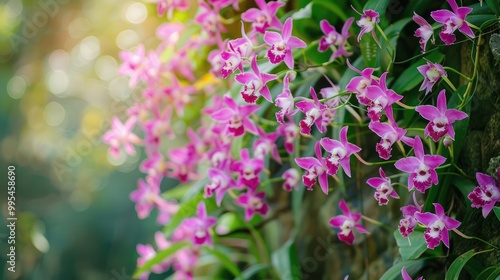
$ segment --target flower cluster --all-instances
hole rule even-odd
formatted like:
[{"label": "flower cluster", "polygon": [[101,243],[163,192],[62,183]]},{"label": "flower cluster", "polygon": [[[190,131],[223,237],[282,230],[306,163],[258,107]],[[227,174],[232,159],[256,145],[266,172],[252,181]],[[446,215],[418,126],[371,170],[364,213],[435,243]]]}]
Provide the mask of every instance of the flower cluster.
[{"label": "flower cluster", "polygon": [[[417,203],[416,192],[423,194],[440,187],[440,177],[448,159],[441,151],[445,145],[443,139],[455,140],[454,123],[469,117],[462,108],[448,103],[445,89],[433,94],[441,78],[454,90],[444,66],[426,59],[416,70],[425,78],[417,92],[425,90],[424,98],[415,107],[405,104],[407,95],[395,86],[393,69],[378,67],[366,67],[356,58],[353,66],[347,58],[358,52],[358,43],[367,32],[380,45],[377,32],[391,45],[382,28],[379,11],[366,9],[337,26],[324,19],[316,27],[321,35],[316,38],[300,37],[293,17],[279,18],[285,8],[285,2],[256,0],[255,6],[237,15],[243,20],[241,28],[227,28],[234,18],[227,19],[222,16],[239,9],[238,0],[211,1],[200,1],[198,10],[191,23],[192,27],[170,23],[160,26],[156,33],[162,44],[155,50],[147,52],[142,44],[130,52],[122,52],[120,74],[130,77],[130,87],[142,90],[142,98],[129,108],[125,124],[113,117],[112,128],[102,137],[114,157],[135,154],[134,145],[145,145],[146,158],[139,167],[146,177],[130,195],[140,219],[148,217],[154,208],[158,209],[158,224],[171,226],[168,235],[157,234],[157,248],[163,251],[172,244],[186,242],[192,246],[180,248],[174,255],[151,267],[151,272],[160,273],[173,266],[179,279],[192,279],[203,246],[213,246],[212,236],[219,231],[211,231],[218,220],[209,216],[204,202],[199,203],[194,217],[186,216],[182,203],[161,194],[160,187],[166,178],[172,178],[186,186],[197,183],[189,190],[221,210],[213,213],[232,212],[246,224],[256,242],[260,242],[255,226],[262,226],[279,215],[275,200],[269,200],[276,182],[286,191],[293,192],[304,187],[311,192],[318,186],[326,196],[336,191],[336,182],[343,183],[345,177],[362,177],[367,173],[351,164],[351,157],[355,156],[356,164],[378,165],[379,177],[364,178],[364,187],[369,186],[377,205],[386,206],[400,198],[402,217],[397,228],[404,238],[414,232],[418,224],[426,228],[424,236],[428,249],[434,249],[442,242],[450,248],[449,230],[457,230],[461,223],[445,214],[444,204],[426,200],[425,209],[433,205],[436,213],[424,212],[424,205]],[[465,19],[472,9],[458,6],[454,0],[448,0],[453,12],[445,10],[434,11],[430,14],[443,28],[439,36],[447,45],[455,42],[454,30],[458,30],[473,39],[474,34]],[[339,207],[342,214],[330,218],[330,226],[338,229],[337,238],[349,245],[355,244],[354,230],[362,234],[369,234],[361,220],[374,221],[360,213],[351,212],[346,201],[340,198]],[[489,175],[477,173],[478,186],[468,195],[473,207],[482,208],[485,218],[500,199],[499,187]],[[434,44],[433,27],[416,13],[413,18],[420,26],[415,33],[424,52],[429,39]],[[192,8],[187,1],[158,1],[158,14],[173,18],[177,12]],[[138,265],[142,266],[157,255],[152,245],[140,245]],[[306,52],[333,52],[328,60],[316,65],[307,60]],[[366,141],[360,137],[360,129],[376,141],[370,149],[360,148]],[[369,163],[362,158],[371,152],[381,158],[383,162]],[[202,53],[207,53],[204,65],[191,61]],[[414,205],[406,205],[405,199],[405,191],[414,196]],[[309,78],[322,75],[321,82],[309,83]],[[361,29],[354,39],[354,20]],[[404,268],[401,273],[405,279],[410,279]],[[396,52],[390,53],[392,63]],[[449,96],[460,93],[448,91]],[[348,73],[339,79],[340,72]],[[142,133],[133,133],[138,128]]]}]

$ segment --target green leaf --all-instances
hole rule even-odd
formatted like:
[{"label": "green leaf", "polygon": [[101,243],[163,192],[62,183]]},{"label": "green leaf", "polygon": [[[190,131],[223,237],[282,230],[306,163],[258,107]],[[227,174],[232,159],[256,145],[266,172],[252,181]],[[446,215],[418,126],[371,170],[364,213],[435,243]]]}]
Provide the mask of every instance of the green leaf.
[{"label": "green leaf", "polygon": [[232,212],[226,212],[219,217],[217,223],[217,232],[222,232],[218,234],[225,234],[225,232],[230,233],[236,230],[246,228],[246,226],[244,222],[238,217],[236,213]]},{"label": "green leaf", "polygon": [[498,266],[492,266],[485,269],[477,276],[477,280],[485,280],[492,279],[492,280],[500,276],[500,266],[496,265]]},{"label": "green leaf", "polygon": [[269,269],[269,265],[267,264],[256,264],[252,266],[243,271],[241,275],[243,279],[251,279],[253,276],[262,271]]},{"label": "green leaf", "polygon": [[498,16],[500,16],[500,2],[497,0],[486,0],[486,2],[490,9]]},{"label": "green leaf", "polygon": [[[322,0],[313,0],[313,9],[317,8],[319,9],[323,9],[323,11],[328,11],[330,14],[338,16],[341,20],[345,22],[348,18],[347,14],[345,13],[344,8],[340,6],[337,2],[338,1]],[[332,25],[331,19],[328,19]]]},{"label": "green leaf", "polygon": [[[409,90],[422,83],[424,78],[417,68],[419,66],[426,64],[425,60],[421,59],[410,66],[396,79],[394,83],[391,87],[394,91],[400,94],[404,93],[404,92]],[[444,57],[443,53],[437,52],[432,52],[425,57],[430,61],[434,63],[440,63]]]},{"label": "green leaf", "polygon": [[212,248],[203,245],[203,249],[212,255],[218,258],[221,263],[238,279],[243,279],[241,273],[241,272],[234,262],[227,256],[227,252],[223,252],[216,247]]},{"label": "green leaf", "polygon": [[133,278],[137,278],[143,273],[151,270],[152,267],[162,262],[175,253],[184,247],[185,247],[192,243],[186,242],[176,242],[178,243],[173,243],[170,247],[164,250],[157,252],[157,254],[152,258],[145,262],[142,266],[137,268],[134,274]]},{"label": "green leaf", "polygon": [[427,250],[427,244],[424,237],[422,232],[416,231],[410,234],[408,238],[403,237],[398,230],[395,230],[393,234],[396,240],[399,250],[401,256],[403,260],[417,259],[421,254]]},{"label": "green leaf", "polygon": [[373,37],[370,33],[365,33],[362,37],[360,41],[360,46],[363,59],[364,63],[366,67],[375,68],[377,67],[377,54],[379,50],[379,48]]},{"label": "green leaf", "polygon": [[499,221],[500,219],[500,207],[497,206],[493,208],[493,210],[495,214]]},{"label": "green leaf", "polygon": [[475,254],[475,250],[473,249],[472,249],[463,254],[456,259],[455,260],[451,265],[446,274],[446,280],[458,280],[460,275],[460,273],[465,265]]},{"label": "green leaf", "polygon": [[415,266],[418,270],[418,267],[423,264],[425,260],[430,259],[428,258],[423,258],[425,259],[409,260],[403,261],[395,264],[384,273],[380,279],[381,280],[386,280],[401,279],[401,271],[404,266],[409,274],[412,273],[409,271],[415,270]]},{"label": "green leaf", "polygon": [[[188,200],[180,203],[180,207],[176,214],[173,215],[169,223],[165,227],[163,231],[168,236],[170,236],[174,230],[184,219],[195,216],[196,214],[197,207],[200,202],[204,200],[202,192],[198,194]],[[217,209],[215,202],[215,198],[205,200],[205,204],[207,208],[207,212],[214,211],[212,210]]]},{"label": "green leaf", "polygon": [[384,15],[390,2],[390,0],[371,0],[367,2],[363,8],[363,10],[374,10],[380,14],[378,15]]},{"label": "green leaf", "polygon": [[[455,140],[452,147],[454,155],[454,162],[456,162],[461,150],[463,145],[465,142],[465,138],[468,132],[468,129],[470,117],[465,118],[465,119],[454,122],[453,125],[455,132]],[[453,93],[448,103],[448,108],[456,108],[461,102],[459,96],[463,96],[465,92],[467,86],[462,84],[455,93]],[[467,104],[461,110],[466,113],[470,116],[471,106],[471,102],[467,102]]]},{"label": "green leaf", "polygon": [[309,4],[293,13],[291,17],[292,18],[295,20],[302,19],[307,19],[311,18],[312,5],[314,4],[310,3]]},{"label": "green leaf", "polygon": [[291,280],[300,279],[301,274],[300,270],[300,266],[298,262],[298,257],[295,245],[293,241],[289,239],[282,247],[275,251],[272,255],[272,261],[273,265],[278,273],[282,279],[293,279]]}]

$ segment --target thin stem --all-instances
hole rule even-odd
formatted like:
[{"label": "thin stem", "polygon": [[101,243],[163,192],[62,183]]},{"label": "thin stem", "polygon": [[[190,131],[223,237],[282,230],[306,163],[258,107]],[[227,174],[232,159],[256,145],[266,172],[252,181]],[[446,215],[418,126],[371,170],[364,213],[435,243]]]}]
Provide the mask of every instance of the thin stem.
[{"label": "thin stem", "polygon": [[414,110],[416,108],[413,106],[406,105],[402,103],[399,101],[397,101],[396,104],[397,104],[401,107],[405,108],[406,109]]},{"label": "thin stem", "polygon": [[284,181],[284,180],[286,180],[281,177],[274,177],[276,178],[272,178],[265,181],[260,184],[262,186],[273,183]]},{"label": "thin stem", "polygon": [[[473,236],[468,236],[463,233],[457,229],[456,228],[452,230],[460,236],[466,239],[475,239],[484,243],[496,249],[499,249],[496,246],[480,238]],[[490,251],[492,250],[494,249],[490,249]]]},{"label": "thin stem", "polygon": [[382,227],[390,231],[394,230],[389,226],[381,222],[368,217],[364,215],[361,215],[362,219],[368,222]]},{"label": "thin stem", "polygon": [[363,123],[361,116],[350,106],[349,105],[345,105],[346,110],[357,120],[359,124]]},{"label": "thin stem", "polygon": [[450,87],[455,93],[457,90],[456,88],[447,77],[443,75],[443,76],[440,77],[450,86]]},{"label": "thin stem", "polygon": [[443,69],[452,71],[453,72],[460,75],[461,76],[469,81],[472,80],[471,78],[467,76],[455,69],[451,67],[446,66],[444,67],[443,68]]},{"label": "thin stem", "polygon": [[369,166],[378,165],[394,163],[398,160],[385,161],[379,162],[368,162],[361,158],[361,156],[357,153],[353,153],[358,159],[359,161],[365,165]]}]

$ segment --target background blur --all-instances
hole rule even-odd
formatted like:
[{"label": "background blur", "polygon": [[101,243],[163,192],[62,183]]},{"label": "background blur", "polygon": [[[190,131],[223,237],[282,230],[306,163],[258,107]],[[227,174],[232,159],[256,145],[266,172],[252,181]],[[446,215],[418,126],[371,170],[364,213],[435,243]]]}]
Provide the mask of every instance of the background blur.
[{"label": "background blur", "polygon": [[122,116],[126,107],[133,103],[134,95],[128,87],[128,79],[117,76],[119,50],[128,50],[141,43],[155,42],[154,31],[158,23],[155,4],[120,0],[1,0],[0,5],[0,164],[2,220],[6,219],[6,177],[8,164],[16,167],[16,192],[17,238],[16,274],[7,271],[5,257],[8,228],[0,227],[0,246],[2,269],[0,279],[129,279],[136,266],[136,243],[152,243],[152,232],[158,229],[153,218],[143,221],[139,220],[128,195],[135,188],[138,177],[137,165],[142,159],[140,152],[134,157],[124,157],[117,160],[110,158],[99,138],[108,128],[112,115]]}]

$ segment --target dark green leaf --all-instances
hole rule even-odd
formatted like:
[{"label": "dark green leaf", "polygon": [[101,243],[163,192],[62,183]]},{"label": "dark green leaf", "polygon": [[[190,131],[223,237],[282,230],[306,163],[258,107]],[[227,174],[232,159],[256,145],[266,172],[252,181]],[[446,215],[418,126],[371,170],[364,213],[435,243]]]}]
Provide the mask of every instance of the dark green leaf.
[{"label": "dark green leaf", "polygon": [[389,65],[394,59],[395,54],[394,51],[397,46],[397,41],[399,37],[401,30],[410,22],[411,18],[404,18],[392,24],[384,30],[384,34],[389,41],[392,49],[389,47],[389,43],[382,36],[378,36],[381,46],[381,50],[377,52],[377,65],[383,69],[387,69]]},{"label": "dark green leaf", "polygon": [[478,275],[477,280],[487,280],[489,279],[496,280],[499,275],[500,277],[500,266],[498,265],[496,266],[492,266],[485,269]]},{"label": "dark green leaf", "polygon": [[490,9],[498,16],[500,16],[500,1],[496,0],[485,0]]},{"label": "dark green leaf", "polygon": [[[322,9],[329,12],[331,14],[335,15],[343,21],[345,22],[346,21],[348,17],[344,10],[346,9],[337,3],[337,1],[323,0],[313,0],[313,9]],[[332,25],[333,23],[330,19],[327,20],[329,20]]]},{"label": "dark green leaf", "polygon": [[446,274],[446,280],[458,280],[460,275],[460,273],[467,262],[470,259],[474,256],[474,249],[472,249],[463,254],[456,259],[455,260],[451,265]]},{"label": "dark green leaf", "polygon": [[216,247],[215,248],[211,248],[203,245],[203,249],[212,255],[218,258],[221,263],[238,279],[243,279],[241,275],[241,272],[234,262],[228,257],[226,252],[223,252]]},{"label": "dark green leaf", "polygon": [[377,54],[379,50],[379,47],[376,42],[372,35],[369,33],[365,33],[362,37],[360,41],[360,46],[363,59],[366,67],[375,68],[377,67]]},{"label": "dark green leaf", "polygon": [[380,279],[381,280],[386,280],[401,279],[401,271],[404,266],[409,274],[410,274],[409,270],[415,270],[412,268],[418,267],[423,264],[426,259],[418,259],[416,260],[408,260],[400,262],[395,264],[384,273]]},{"label": "dark green leaf", "polygon": [[393,234],[396,240],[399,250],[401,256],[403,260],[417,259],[421,254],[427,250],[427,243],[426,243],[422,232],[416,231],[410,234],[408,238],[403,237],[397,229]]},{"label": "dark green leaf", "polygon": [[365,5],[363,8],[363,10],[374,10],[379,13],[380,16],[384,15],[388,6],[390,2],[390,0],[369,0]]},{"label": "dark green leaf", "polygon": [[134,274],[134,278],[138,278],[142,273],[150,271],[152,267],[162,262],[184,247],[188,246],[191,243],[187,242],[176,242],[178,243],[173,243],[170,247],[164,250],[157,252],[157,254],[151,259],[147,261],[140,267],[138,267]]},{"label": "dark green leaf", "polygon": [[[454,122],[453,125],[455,132],[455,140],[453,144],[454,162],[456,162],[458,156],[465,141],[465,138],[468,132],[468,129],[470,117],[465,118],[465,119]],[[459,87],[455,93],[453,93],[448,103],[448,108],[456,108],[461,101],[459,96],[463,96],[467,86],[465,85]],[[468,102],[461,110],[466,113],[470,116],[471,106],[471,102]]]},{"label": "dark green leaf", "polygon": [[300,270],[300,266],[298,262],[298,258],[295,245],[293,241],[289,239],[282,247],[275,251],[272,255],[272,263],[276,270],[279,274],[281,279],[289,279],[296,280],[300,279],[301,274]]},{"label": "dark green leaf", "polygon": [[497,218],[500,220],[500,207],[497,206],[493,208],[493,210]]}]

